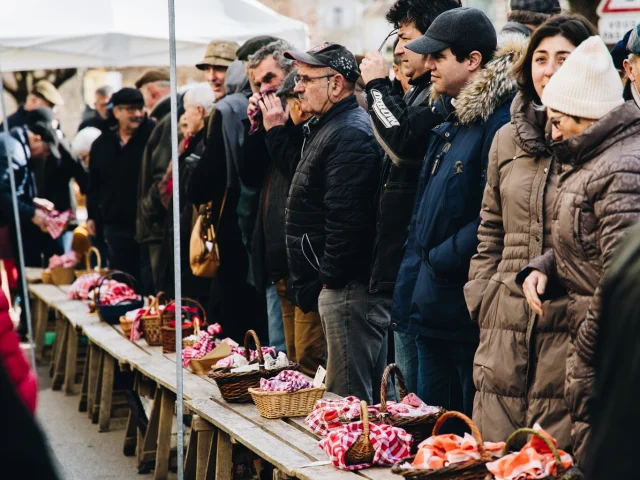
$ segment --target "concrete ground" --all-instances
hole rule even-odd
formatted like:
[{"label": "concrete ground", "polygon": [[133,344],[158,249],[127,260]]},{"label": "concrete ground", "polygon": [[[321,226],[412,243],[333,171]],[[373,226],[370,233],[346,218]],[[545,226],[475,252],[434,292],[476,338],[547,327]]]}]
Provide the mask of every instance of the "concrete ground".
[{"label": "concrete ground", "polygon": [[[37,411],[37,416],[53,451],[53,455],[58,463],[61,480],[138,480],[151,479],[153,475],[138,475],[135,457],[125,457],[122,452],[126,423],[126,419],[112,419],[110,432],[98,433],[98,425],[92,424],[86,414],[78,412],[79,395],[66,396],[60,391],[53,392],[50,388],[49,365],[38,367],[40,387]],[[170,473],[170,478],[178,478],[175,474]]]}]

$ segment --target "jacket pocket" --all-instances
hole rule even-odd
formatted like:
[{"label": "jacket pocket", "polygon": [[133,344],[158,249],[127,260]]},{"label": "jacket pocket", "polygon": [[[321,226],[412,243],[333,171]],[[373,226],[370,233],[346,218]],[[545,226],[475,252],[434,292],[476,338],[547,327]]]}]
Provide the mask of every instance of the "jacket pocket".
[{"label": "jacket pocket", "polygon": [[574,217],[574,224],[573,235],[578,247],[583,250],[587,257],[595,256],[599,254],[599,249],[597,235],[597,221],[595,217],[594,212],[591,206],[584,202],[578,203],[576,198]]},{"label": "jacket pocket", "polygon": [[447,179],[445,186],[443,209],[444,213],[450,217],[455,218],[461,217],[465,214],[466,199],[463,172],[461,170],[460,173],[456,173]]}]

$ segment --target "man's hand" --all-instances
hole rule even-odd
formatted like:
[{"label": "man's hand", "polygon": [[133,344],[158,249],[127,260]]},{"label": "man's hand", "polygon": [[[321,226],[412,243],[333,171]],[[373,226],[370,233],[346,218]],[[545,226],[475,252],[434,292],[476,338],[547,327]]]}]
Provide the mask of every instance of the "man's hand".
[{"label": "man's hand", "polygon": [[47,226],[48,222],[47,215],[44,211],[40,209],[36,209],[34,215],[31,220],[37,226],[44,232],[47,232]]},{"label": "man's hand", "polygon": [[523,291],[527,301],[533,311],[539,316],[543,316],[542,303],[539,296],[544,294],[545,292],[548,281],[547,275],[534,269],[527,277],[523,283]]},{"label": "man's hand", "polygon": [[49,212],[53,211],[55,207],[53,203],[50,201],[46,199],[42,198],[34,198],[33,201],[34,206],[38,209],[43,210]]},{"label": "man's hand", "polygon": [[258,92],[252,95],[249,99],[249,105],[247,109],[247,114],[249,118],[251,126],[255,123],[254,116],[254,112],[260,108],[258,101],[262,98],[261,94]]},{"label": "man's hand", "polygon": [[267,95],[262,97],[259,102],[263,117],[263,124],[266,131],[269,131],[272,127],[285,125],[289,117],[288,105],[286,109],[282,107],[282,101],[273,92]]},{"label": "man's hand", "polygon": [[365,83],[366,84],[375,79],[382,79],[388,77],[389,71],[389,66],[381,53],[377,52],[368,52],[362,62],[360,66],[361,75]]},{"label": "man's hand", "polygon": [[95,223],[92,219],[88,219],[86,222],[86,228],[89,235],[95,237],[96,235],[96,228]]}]

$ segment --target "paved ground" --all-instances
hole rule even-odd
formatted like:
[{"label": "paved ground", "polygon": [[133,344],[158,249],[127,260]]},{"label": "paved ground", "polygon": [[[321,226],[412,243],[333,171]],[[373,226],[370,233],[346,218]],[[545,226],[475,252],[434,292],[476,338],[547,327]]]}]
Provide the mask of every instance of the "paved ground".
[{"label": "paved ground", "polygon": [[[151,480],[152,475],[137,475],[135,457],[125,457],[122,452],[126,419],[111,419],[111,432],[99,433],[98,426],[91,423],[86,414],[78,411],[79,395],[66,396],[61,392],[53,392],[50,388],[48,366],[38,368],[40,387],[37,414],[59,465],[59,471],[63,480]],[[170,474],[170,478],[176,478],[175,475]]]}]

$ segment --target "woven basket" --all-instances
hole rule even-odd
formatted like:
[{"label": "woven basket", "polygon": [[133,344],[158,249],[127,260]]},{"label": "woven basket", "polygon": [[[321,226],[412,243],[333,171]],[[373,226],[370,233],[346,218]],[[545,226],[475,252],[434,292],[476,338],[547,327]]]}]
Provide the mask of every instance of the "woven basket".
[{"label": "woven basket", "polygon": [[[198,340],[185,340],[185,337],[189,335],[183,335],[182,345],[183,349],[187,347],[193,347],[197,341]],[[200,323],[198,322],[193,322],[193,335],[198,336],[200,332]],[[183,333],[186,333],[186,330],[183,329]]]},{"label": "woven basket", "polygon": [[73,267],[57,267],[55,268],[51,268],[51,277],[53,285],[68,285],[72,284],[75,280],[75,271]]},{"label": "woven basket", "polygon": [[44,284],[52,284],[53,282],[51,271],[48,269],[44,269],[46,270],[43,270],[41,276],[43,285]]},{"label": "woven basket", "polygon": [[145,340],[149,346],[162,346],[162,332],[161,328],[162,326],[159,314],[160,310],[159,308],[161,300],[165,300],[165,307],[168,299],[164,292],[159,292],[149,306],[149,311],[155,311],[155,314],[143,315],[141,318],[141,328]]},{"label": "woven basket", "polygon": [[396,463],[392,468],[392,472],[402,476],[409,480],[492,480],[493,476],[488,471],[485,466],[491,459],[490,455],[485,451],[483,440],[477,427],[470,418],[459,412],[453,411],[449,411],[442,414],[438,419],[433,429],[432,436],[438,435],[439,430],[445,421],[452,418],[457,418],[465,422],[469,427],[473,436],[476,440],[481,457],[479,460],[473,460],[465,462],[455,463],[443,468],[435,469],[408,469],[400,468],[402,464],[414,462],[415,456],[408,457]]},{"label": "woven basket", "polygon": [[[159,311],[159,319],[162,326],[161,330],[163,353],[175,353],[176,349],[176,328],[169,326],[169,323],[176,315],[166,311],[170,304],[175,304],[175,302],[170,302],[164,309]],[[190,303],[196,306],[202,314],[202,326],[206,326],[206,312],[200,303],[195,300],[188,298],[182,298],[182,305]],[[194,334],[194,326],[193,325],[189,327],[182,327],[183,338],[184,337]],[[182,319],[187,317],[183,314],[179,323],[176,319],[176,325],[182,324]]]},{"label": "woven basket", "polygon": [[245,351],[245,358],[250,362],[250,340],[253,338],[256,347],[258,358],[250,363],[253,364],[258,363],[260,366],[259,370],[247,372],[231,372],[231,368],[220,369],[209,373],[208,376],[214,379],[224,400],[231,403],[247,403],[252,401],[248,388],[259,388],[260,378],[272,378],[284,370],[298,370],[299,366],[297,363],[289,362],[289,366],[270,370],[264,369],[264,359],[259,340],[256,334],[253,330],[249,330],[245,335],[244,343]]},{"label": "woven basket", "polygon": [[418,446],[422,441],[430,436],[434,426],[439,417],[446,411],[441,407],[437,413],[414,417],[401,417],[393,418],[388,414],[387,407],[387,390],[390,375],[395,375],[400,396],[400,400],[404,399],[408,394],[404,378],[399,368],[396,364],[391,364],[386,367],[382,377],[381,394],[380,413],[377,419],[378,422],[401,428],[413,436],[413,440],[411,452],[415,454]]},{"label": "woven basket", "polygon": [[251,396],[261,416],[267,418],[298,417],[307,416],[313,409],[315,403],[323,397],[326,387],[321,387],[317,388],[310,388],[299,390],[295,392],[266,392],[253,388],[248,389]]},{"label": "woven basket", "polygon": [[129,339],[131,335],[131,331],[134,321],[133,319],[129,319],[125,316],[121,316],[120,319],[120,324],[122,328],[123,332],[124,335]]},{"label": "woven basket", "polygon": [[143,307],[144,303],[142,299],[138,300],[128,301],[114,305],[104,305],[99,301],[101,300],[100,296],[101,286],[105,281],[117,276],[123,278],[135,292],[136,281],[134,277],[125,272],[119,271],[113,271],[102,277],[98,283],[95,298],[95,304],[100,320],[112,325],[119,323],[120,317],[126,315],[126,313],[132,310],[138,309]]},{"label": "woven basket", "polygon": [[[76,278],[80,278],[82,276],[86,274],[95,273],[99,273],[102,277],[110,272],[110,270],[106,268],[102,268],[102,259],[101,255],[99,251],[96,247],[91,247],[85,255],[85,270],[76,270],[75,273]],[[96,255],[97,265],[95,269],[92,269],[90,261],[92,253]]]},{"label": "woven basket", "polygon": [[[584,475],[575,466],[565,471],[560,456],[556,447],[549,439],[538,432],[530,428],[521,428],[512,433],[506,441],[503,451],[503,456],[510,453],[509,448],[517,436],[521,434],[528,434],[533,435],[544,441],[554,455],[556,466],[556,474],[546,477],[541,480],[580,480],[584,479]],[[494,476],[490,474],[489,479],[493,480]]]},{"label": "woven basket", "polygon": [[345,461],[346,465],[356,465],[370,463],[373,461],[375,454],[375,450],[369,438],[369,424],[367,403],[361,399],[360,406],[361,413],[360,417],[363,424],[363,432],[356,441],[345,453]]}]

